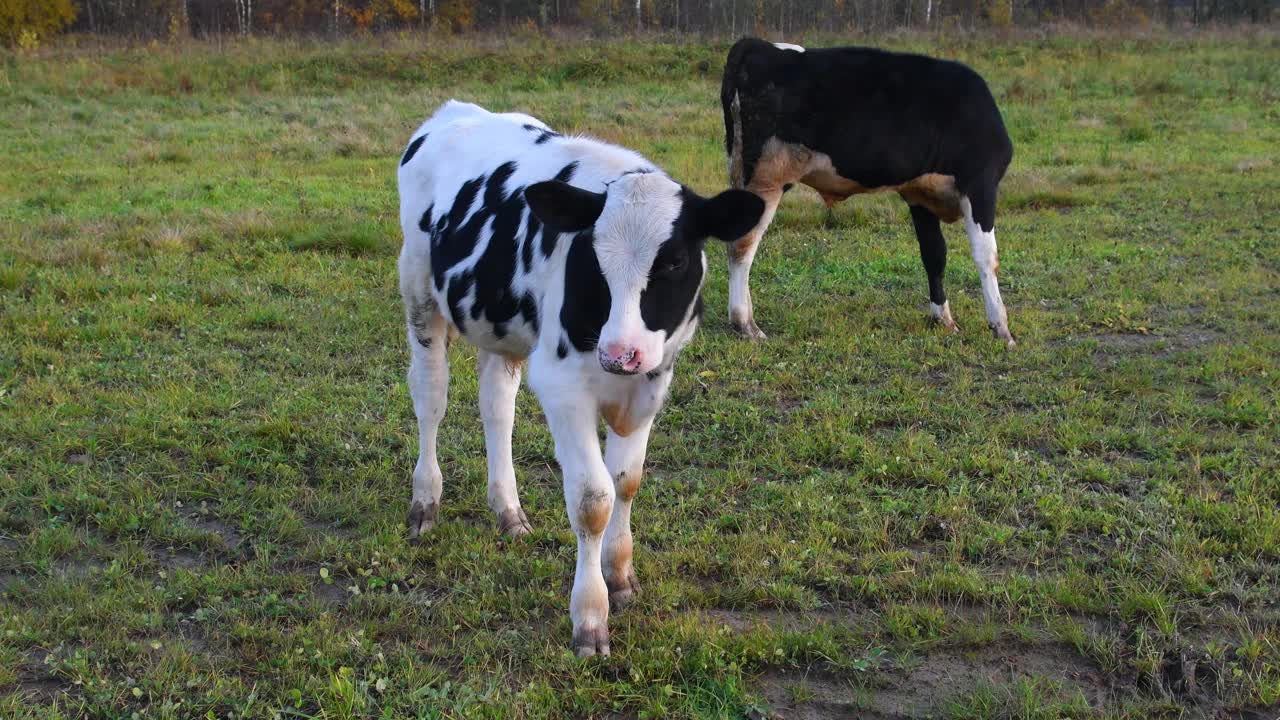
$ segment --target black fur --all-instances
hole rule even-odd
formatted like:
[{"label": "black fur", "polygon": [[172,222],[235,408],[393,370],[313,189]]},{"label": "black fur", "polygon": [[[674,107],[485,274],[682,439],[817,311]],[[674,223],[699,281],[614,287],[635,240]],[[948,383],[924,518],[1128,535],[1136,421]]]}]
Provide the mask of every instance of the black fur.
[{"label": "black fur", "polygon": [[559,133],[530,124],[523,124],[523,128],[538,135],[534,142],[539,145],[544,144],[553,138],[562,137]]},{"label": "black fur", "polygon": [[561,325],[574,349],[580,352],[591,351],[596,347],[601,330],[607,320],[611,305],[611,296],[593,248],[594,235],[589,229],[575,235],[566,257],[564,300],[560,316]]},{"label": "black fur", "polygon": [[408,145],[399,164],[403,166],[409,162],[418,151],[429,135],[425,132],[424,134],[412,140]]},{"label": "black fur", "polygon": [[778,49],[764,40],[744,38],[732,47],[723,78],[721,96],[726,128],[726,152],[733,152],[733,121],[730,107],[735,93],[739,98],[743,140],[744,180],[750,178],[765,142],[773,136],[829,155],[839,175],[869,188],[896,185],[931,172],[955,176],[958,189],[970,197],[978,186],[998,183],[1012,158],[1012,145],[992,95],[982,77],[964,64],[922,56],[858,47],[810,49],[803,53]]}]

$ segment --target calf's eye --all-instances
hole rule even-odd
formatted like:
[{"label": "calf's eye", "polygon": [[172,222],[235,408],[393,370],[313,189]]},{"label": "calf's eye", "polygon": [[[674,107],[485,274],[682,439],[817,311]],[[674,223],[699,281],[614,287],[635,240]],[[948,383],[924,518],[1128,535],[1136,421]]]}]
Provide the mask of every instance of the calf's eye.
[{"label": "calf's eye", "polygon": [[659,263],[659,272],[662,274],[673,274],[684,270],[687,265],[687,258],[682,257],[665,260]]}]

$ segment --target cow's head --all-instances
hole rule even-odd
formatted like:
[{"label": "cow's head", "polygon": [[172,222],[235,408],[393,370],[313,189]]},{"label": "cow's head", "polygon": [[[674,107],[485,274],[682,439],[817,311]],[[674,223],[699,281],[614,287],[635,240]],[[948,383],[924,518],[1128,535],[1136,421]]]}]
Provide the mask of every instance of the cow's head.
[{"label": "cow's head", "polygon": [[663,360],[665,342],[693,316],[705,270],[703,243],[708,236],[731,242],[739,239],[759,222],[765,204],[758,196],[743,190],[729,190],[707,200],[658,172],[632,172],[612,182],[602,194],[554,181],[531,184],[524,193],[532,212],[549,227],[577,233],[568,252],[561,323],[577,351],[596,350],[602,367],[611,373],[628,375],[653,371]]}]

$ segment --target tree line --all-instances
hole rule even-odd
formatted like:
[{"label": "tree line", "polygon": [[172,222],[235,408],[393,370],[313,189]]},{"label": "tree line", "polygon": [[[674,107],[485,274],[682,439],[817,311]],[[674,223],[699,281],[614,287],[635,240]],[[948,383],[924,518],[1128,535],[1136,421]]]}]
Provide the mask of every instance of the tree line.
[{"label": "tree line", "polygon": [[960,28],[1034,26],[1055,22],[1124,27],[1153,23],[1182,24],[1270,22],[1277,0],[0,0],[0,39],[9,45],[37,42],[64,31],[136,38],[200,37],[230,34],[336,34],[418,28],[457,32],[527,27],[577,26],[597,32],[666,31],[737,35],[751,33],[785,36],[813,30],[874,32],[900,28]]}]

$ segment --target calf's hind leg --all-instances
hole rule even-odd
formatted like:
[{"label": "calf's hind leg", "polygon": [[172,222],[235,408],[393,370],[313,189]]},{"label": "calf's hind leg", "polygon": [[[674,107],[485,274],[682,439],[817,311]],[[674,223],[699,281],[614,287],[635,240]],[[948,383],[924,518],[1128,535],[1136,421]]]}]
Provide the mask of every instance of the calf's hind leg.
[{"label": "calf's hind leg", "polygon": [[958,328],[952,317],[944,289],[943,280],[946,263],[947,250],[939,219],[932,211],[921,205],[909,204],[912,219],[920,250],[921,257],[928,279],[931,319],[953,332],[958,332]]},{"label": "calf's hind leg", "polygon": [[481,350],[478,353],[478,387],[480,411],[483,420],[488,466],[488,504],[496,516],[500,532],[513,536],[527,535],[532,529],[519,501],[512,455],[512,435],[514,423],[516,396],[520,385],[521,367],[500,355]]},{"label": "calf's hind leg", "polygon": [[438,429],[446,410],[449,373],[446,353],[448,326],[432,299],[405,298],[411,360],[408,375],[408,384],[419,429],[419,456],[413,472],[412,502],[408,517],[409,539],[415,540],[434,525],[442,496],[442,474],[438,463],[436,446]]}]

